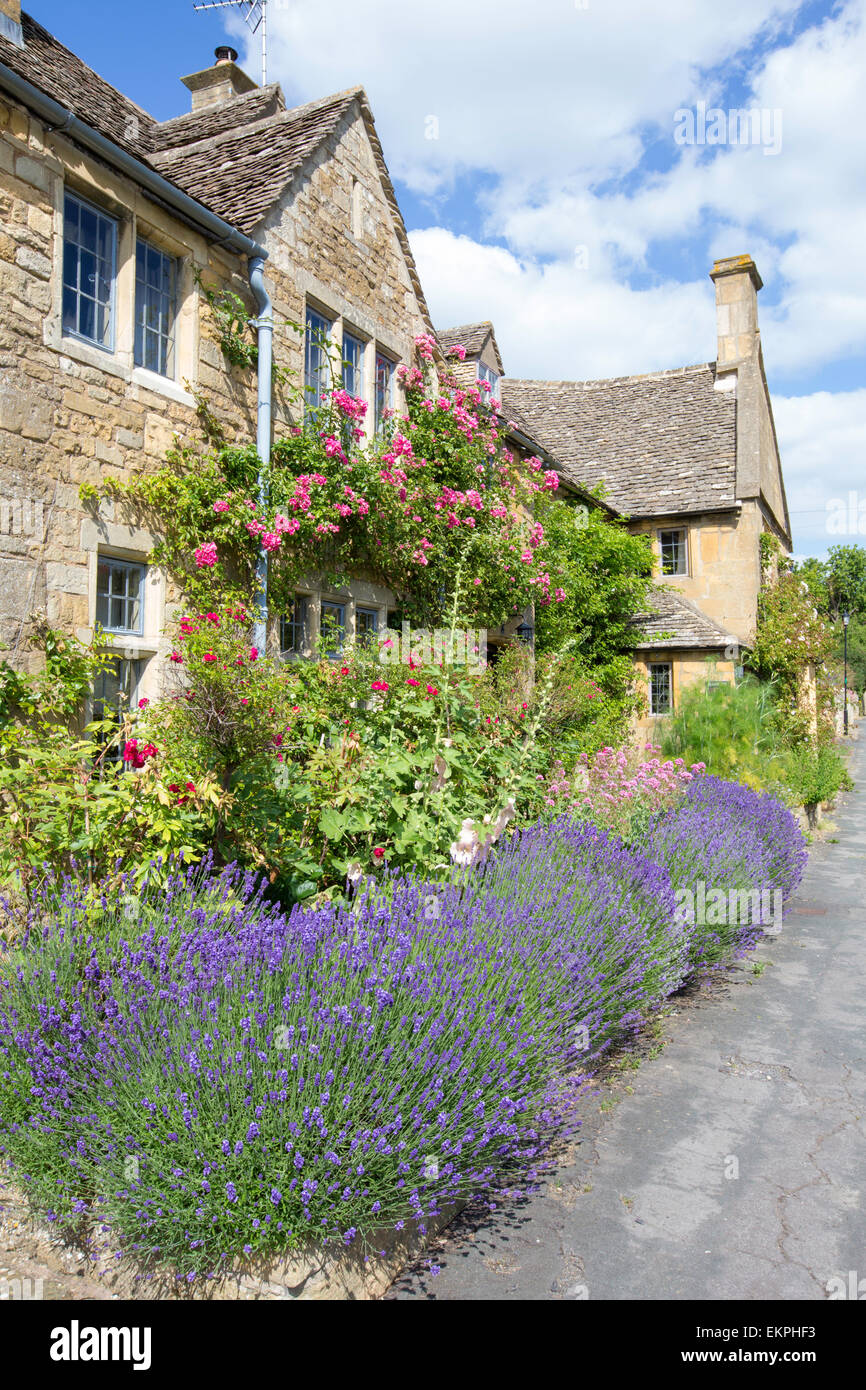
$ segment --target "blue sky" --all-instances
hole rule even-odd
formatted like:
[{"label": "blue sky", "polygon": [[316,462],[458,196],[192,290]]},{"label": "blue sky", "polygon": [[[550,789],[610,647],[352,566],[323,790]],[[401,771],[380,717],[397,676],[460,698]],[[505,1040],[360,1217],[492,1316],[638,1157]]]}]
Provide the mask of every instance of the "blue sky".
[{"label": "blue sky", "polygon": [[[436,7],[409,7],[386,0],[272,0],[271,72],[294,103],[363,82],[369,94],[436,324],[493,319],[508,374],[525,377],[594,378],[677,366],[715,358],[712,287],[706,275],[715,257],[751,251],[765,281],[758,306],[798,554],[824,554],[829,543],[866,543],[866,172],[861,131],[861,83],[866,64],[866,0],[653,0],[498,0],[438,0]],[[190,0],[150,0],[146,6],[117,5],[116,0],[30,0],[32,14],[114,84],[162,119],[188,108],[180,76],[205,66],[218,42],[233,41],[247,70],[258,77],[259,53],[238,19],[194,12]],[[756,107],[767,115],[756,143],[678,144],[676,122],[701,102],[708,111]],[[830,534],[828,505],[853,490],[864,505],[863,533]]]}]

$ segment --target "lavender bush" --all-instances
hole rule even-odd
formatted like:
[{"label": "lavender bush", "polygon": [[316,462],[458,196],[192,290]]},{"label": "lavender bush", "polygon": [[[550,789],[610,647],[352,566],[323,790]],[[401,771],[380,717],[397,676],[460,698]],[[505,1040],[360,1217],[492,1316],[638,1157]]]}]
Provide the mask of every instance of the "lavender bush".
[{"label": "lavender bush", "polygon": [[[710,965],[751,948],[781,901],[782,910],[801,879],[807,856],[803,835],[793,815],[772,796],[705,774],[690,784],[684,802],[657,822],[642,836],[641,849],[652,860],[665,865],[674,891],[694,906],[703,902],[705,911],[681,913],[689,934],[689,958],[692,969]],[[724,908],[705,907],[714,892],[726,899]],[[731,895],[746,895],[737,902]]]},{"label": "lavender bush", "polygon": [[604,830],[565,815],[550,822],[540,823],[515,836],[466,886],[470,895],[496,894],[520,905],[551,905],[547,919],[562,937],[571,963],[576,1018],[590,1059],[595,1058],[619,1036],[639,1025],[647,1010],[682,985],[688,970],[688,940],[684,926],[677,921],[675,898],[667,871]]},{"label": "lavender bush", "polygon": [[72,879],[43,895],[22,945],[0,958],[0,1146],[37,1208],[63,1223],[85,1214],[101,1217],[113,1254],[176,1267],[189,1279],[212,1274],[239,1254],[283,1253],[311,1241],[364,1242],[378,1229],[426,1221],[455,1199],[522,1185],[533,1176],[553,1137],[571,1128],[586,1075],[600,1054],[686,979],[690,971],[744,945],[742,926],[721,931],[679,917],[675,892],[697,878],[726,889],[767,884],[789,897],[803,868],[803,840],[789,814],[770,799],[712,778],[699,778],[681,806],[658,820],[638,847],[566,817],[529,829],[500,846],[487,863],[445,884],[386,875],[363,886],[352,901],[282,912],[248,874],[159,870],[163,886],[126,884],[101,899]]},{"label": "lavender bush", "polygon": [[283,915],[233,875],[171,882],[162,922],[146,903],[140,932],[125,935],[109,904],[102,905],[104,938],[92,932],[92,913],[79,886],[66,883],[53,919],[5,972],[0,1002],[4,1146],[39,1205],[63,1219],[96,1204],[120,1251],[173,1262],[190,1273],[210,1272],[235,1254],[283,1250],[310,1239],[351,1241],[357,1233],[435,1214],[443,1203],[494,1187],[512,1170],[525,1178],[548,1136],[568,1125],[576,1094],[572,970],[549,905],[513,904],[489,894],[468,902],[457,884],[430,891],[403,880],[361,895],[351,908],[338,905]]}]

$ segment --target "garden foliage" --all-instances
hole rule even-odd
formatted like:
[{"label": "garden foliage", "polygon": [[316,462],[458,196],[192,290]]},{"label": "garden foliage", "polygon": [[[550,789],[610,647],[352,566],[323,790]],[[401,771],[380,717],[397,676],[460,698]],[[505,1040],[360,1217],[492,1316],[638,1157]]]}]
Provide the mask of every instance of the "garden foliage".
[{"label": "garden foliage", "polygon": [[755,925],[736,922],[723,933],[675,912],[675,890],[697,876],[723,888],[777,889],[787,900],[803,869],[802,837],[785,808],[742,787],[697,775],[678,805],[658,816],[630,846],[600,829],[562,816],[504,838],[475,867],[435,881],[414,874],[366,873],[348,900],[282,911],[248,873],[175,867],[144,885],[127,878],[94,895],[80,880],[43,886],[26,939],[0,963],[0,1145],[37,1210],[88,1235],[94,1255],[131,1257],[141,1266],[171,1265],[190,1281],[218,1272],[237,1256],[288,1251],[311,1242],[368,1243],[381,1229],[426,1222],[452,1200],[523,1188],[544,1161],[552,1140],[574,1127],[576,1100],[599,1057],[699,968],[751,943]]}]

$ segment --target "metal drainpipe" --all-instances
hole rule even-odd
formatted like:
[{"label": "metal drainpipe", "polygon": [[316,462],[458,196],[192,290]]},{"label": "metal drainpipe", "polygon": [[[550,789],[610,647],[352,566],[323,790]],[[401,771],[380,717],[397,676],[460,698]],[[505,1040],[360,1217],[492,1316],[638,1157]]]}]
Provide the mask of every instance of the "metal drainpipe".
[{"label": "metal drainpipe", "polygon": [[[261,463],[258,486],[258,500],[261,511],[265,511],[268,501],[266,480],[271,451],[272,407],[273,324],[272,303],[264,282],[264,257],[254,255],[249,262],[249,279],[256,301],[259,316],[255,325],[258,331],[258,394],[257,417],[257,449]],[[266,650],[268,611],[268,554],[262,547],[257,558],[256,573],[258,588],[256,599],[257,618],[254,629],[254,643],[263,654]]]}]

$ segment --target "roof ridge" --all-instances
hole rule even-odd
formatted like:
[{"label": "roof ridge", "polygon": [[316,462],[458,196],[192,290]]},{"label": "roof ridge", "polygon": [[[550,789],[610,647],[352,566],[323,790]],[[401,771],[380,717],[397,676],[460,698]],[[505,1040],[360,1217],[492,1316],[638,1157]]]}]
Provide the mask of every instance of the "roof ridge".
[{"label": "roof ridge", "polygon": [[339,103],[339,98],[344,94],[338,94],[333,97],[295,108],[286,108],[274,114],[267,114],[257,119],[239,125],[235,124],[217,132],[205,135],[199,139],[168,146],[153,152],[154,159],[164,156],[177,156],[181,151],[188,154],[195,152],[199,147],[208,145],[215,146],[237,140],[242,134],[258,133],[262,129],[268,127],[281,128],[295,124],[297,120],[325,108],[331,103],[338,103],[335,109],[335,115],[341,115],[348,104],[348,100]]},{"label": "roof ridge", "polygon": [[581,388],[660,379],[685,375],[709,370],[715,372],[717,362],[703,362],[677,368],[661,369],[651,372],[607,378],[585,379],[565,379],[557,380],[514,378],[506,376],[504,382],[505,386],[524,386],[539,389],[555,387],[577,387]]},{"label": "roof ridge", "polygon": [[[184,112],[157,123],[157,134],[183,123],[189,124],[215,114],[221,110],[227,110],[230,102],[220,102],[211,106]],[[251,105],[265,94],[273,95],[281,94],[281,87],[279,83],[270,83],[263,87],[258,86],[231,99],[231,104],[238,104]]]}]

